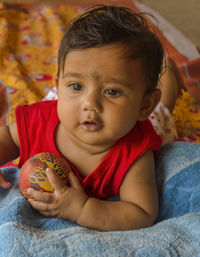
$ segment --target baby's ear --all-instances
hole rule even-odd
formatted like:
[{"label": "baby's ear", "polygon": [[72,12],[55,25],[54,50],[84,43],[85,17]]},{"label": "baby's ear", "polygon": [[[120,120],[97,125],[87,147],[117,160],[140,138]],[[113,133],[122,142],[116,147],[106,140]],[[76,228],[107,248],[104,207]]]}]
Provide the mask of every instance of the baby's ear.
[{"label": "baby's ear", "polygon": [[142,104],[139,115],[138,119],[139,121],[143,121],[147,119],[154,109],[159,102],[161,97],[161,91],[159,89],[155,89],[152,93],[149,94],[144,96],[143,104]]}]

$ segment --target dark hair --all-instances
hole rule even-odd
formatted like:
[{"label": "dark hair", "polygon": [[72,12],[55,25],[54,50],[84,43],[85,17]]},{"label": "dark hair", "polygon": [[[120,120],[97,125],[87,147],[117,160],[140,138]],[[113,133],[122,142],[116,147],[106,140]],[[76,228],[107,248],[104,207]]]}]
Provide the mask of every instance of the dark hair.
[{"label": "dark hair", "polygon": [[137,13],[130,9],[125,7],[100,5],[93,8],[77,17],[71,24],[61,42],[58,54],[58,75],[60,74],[60,70],[64,68],[64,64],[67,54],[71,51],[77,49],[84,49],[94,47],[99,47],[106,44],[117,42],[121,42],[128,46],[131,54],[127,57],[133,59],[142,58],[142,66],[147,85],[147,92],[152,91],[157,85],[159,77],[162,67],[164,51],[161,43],[155,34],[150,29],[145,19],[141,13]]}]

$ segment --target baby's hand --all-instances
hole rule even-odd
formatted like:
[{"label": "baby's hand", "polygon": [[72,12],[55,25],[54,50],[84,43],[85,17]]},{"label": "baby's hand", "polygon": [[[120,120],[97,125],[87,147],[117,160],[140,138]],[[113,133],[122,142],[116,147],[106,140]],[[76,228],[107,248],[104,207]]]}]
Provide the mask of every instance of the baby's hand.
[{"label": "baby's hand", "polygon": [[70,186],[64,185],[53,171],[52,169],[47,169],[47,175],[49,180],[55,191],[52,193],[41,192],[37,191],[32,188],[28,188],[28,192],[33,199],[28,200],[32,207],[36,209],[45,216],[53,216],[74,221],[78,219],[81,213],[82,209],[84,205],[88,199],[88,197],[85,193],[78,179],[72,172],[69,174],[69,178]]},{"label": "baby's hand", "polygon": [[7,189],[11,187],[11,183],[7,181],[6,180],[3,176],[1,172],[1,169],[0,171],[0,187],[5,188],[3,189]]}]

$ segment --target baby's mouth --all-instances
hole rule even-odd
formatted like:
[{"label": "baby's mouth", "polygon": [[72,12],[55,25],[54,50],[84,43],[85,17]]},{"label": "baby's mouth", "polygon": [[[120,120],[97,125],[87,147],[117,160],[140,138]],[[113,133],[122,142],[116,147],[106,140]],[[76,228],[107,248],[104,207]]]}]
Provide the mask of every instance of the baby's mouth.
[{"label": "baby's mouth", "polygon": [[98,122],[92,121],[83,121],[85,122],[81,123],[81,127],[85,130],[90,132],[94,132],[99,130],[101,126]]}]

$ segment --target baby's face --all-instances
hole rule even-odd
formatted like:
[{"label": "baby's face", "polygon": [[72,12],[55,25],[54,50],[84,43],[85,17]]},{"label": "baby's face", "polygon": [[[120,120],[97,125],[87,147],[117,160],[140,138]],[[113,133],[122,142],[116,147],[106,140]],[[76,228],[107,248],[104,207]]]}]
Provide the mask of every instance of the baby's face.
[{"label": "baby's face", "polygon": [[60,120],[62,126],[69,136],[85,144],[90,145],[101,145],[109,148],[118,140],[130,131],[139,119],[144,120],[143,110],[144,96],[146,86],[140,60],[130,60],[124,58],[125,48],[119,42],[107,45],[96,48],[92,48],[80,50],[74,50],[68,53],[65,61],[64,72],[60,74],[58,81],[58,113]]}]

